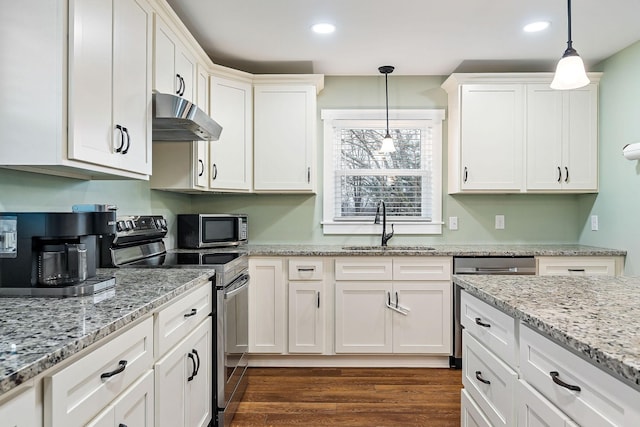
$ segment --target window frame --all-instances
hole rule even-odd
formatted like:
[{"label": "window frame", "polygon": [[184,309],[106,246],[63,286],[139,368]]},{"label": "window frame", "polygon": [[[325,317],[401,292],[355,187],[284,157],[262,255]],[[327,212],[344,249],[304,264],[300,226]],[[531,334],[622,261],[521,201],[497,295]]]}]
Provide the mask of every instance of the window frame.
[{"label": "window frame", "polygon": [[[322,222],[323,234],[341,234],[376,235],[380,233],[380,224],[374,224],[372,219],[362,220],[350,220],[338,221],[334,220],[335,208],[335,141],[334,141],[336,121],[348,122],[353,121],[383,121],[386,129],[386,110],[381,109],[361,110],[321,109],[321,117],[323,124],[324,159],[323,170],[323,218]],[[393,221],[395,235],[429,235],[442,234],[442,204],[443,186],[442,173],[443,169],[442,158],[442,123],[445,117],[444,109],[419,109],[403,110],[395,109],[389,111],[389,123],[392,128],[392,122],[428,121],[432,129],[432,176],[433,186],[432,221],[413,221],[409,220]]]}]

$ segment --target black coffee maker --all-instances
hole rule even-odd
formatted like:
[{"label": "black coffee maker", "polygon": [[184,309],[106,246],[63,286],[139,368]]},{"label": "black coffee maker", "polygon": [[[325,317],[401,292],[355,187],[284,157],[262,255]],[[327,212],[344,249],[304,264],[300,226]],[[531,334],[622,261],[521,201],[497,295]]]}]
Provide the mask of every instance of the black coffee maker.
[{"label": "black coffee maker", "polygon": [[[115,280],[111,277],[96,277],[96,268],[98,264],[98,240],[107,236],[115,235],[116,229],[116,208],[109,205],[79,205],[71,212],[46,212],[0,213],[0,295],[67,296],[77,296],[91,294],[115,286]],[[84,207],[93,206],[93,210]]]}]

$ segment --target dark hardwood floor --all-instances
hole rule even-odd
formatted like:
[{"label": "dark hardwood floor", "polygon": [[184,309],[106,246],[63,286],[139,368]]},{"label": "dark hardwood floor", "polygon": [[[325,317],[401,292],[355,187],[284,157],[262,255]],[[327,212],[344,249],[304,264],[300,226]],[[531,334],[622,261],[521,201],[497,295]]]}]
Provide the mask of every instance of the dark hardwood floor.
[{"label": "dark hardwood floor", "polygon": [[460,426],[460,391],[462,387],[460,370],[424,368],[250,368],[248,387],[231,427],[270,426],[360,426],[373,427],[378,426],[435,427]]}]

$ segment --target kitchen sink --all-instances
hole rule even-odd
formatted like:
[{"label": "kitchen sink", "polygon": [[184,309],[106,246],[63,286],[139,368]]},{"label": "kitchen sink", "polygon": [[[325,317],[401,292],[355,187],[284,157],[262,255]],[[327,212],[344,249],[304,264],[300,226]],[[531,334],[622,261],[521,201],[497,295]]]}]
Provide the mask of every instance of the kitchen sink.
[{"label": "kitchen sink", "polygon": [[361,245],[359,246],[343,246],[341,249],[351,251],[386,251],[384,252],[393,251],[432,251],[436,248],[422,245],[395,246],[368,245]]}]

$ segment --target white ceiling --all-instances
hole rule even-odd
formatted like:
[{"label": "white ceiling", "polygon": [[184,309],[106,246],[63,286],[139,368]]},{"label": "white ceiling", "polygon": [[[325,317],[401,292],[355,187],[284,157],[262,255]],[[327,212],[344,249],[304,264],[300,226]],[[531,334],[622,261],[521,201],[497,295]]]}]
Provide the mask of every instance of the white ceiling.
[{"label": "white ceiling", "polygon": [[[447,75],[453,72],[552,71],[567,45],[567,4],[564,0],[244,0],[167,0],[214,62],[253,73],[316,73],[328,75],[378,75],[378,66],[391,65],[396,67],[394,74],[409,75]],[[585,61],[588,68],[640,39],[640,0],[572,0],[572,33],[575,48]],[[551,27],[542,33],[523,33],[522,26],[534,20],[551,20]],[[336,24],[336,33],[324,36],[311,33],[310,26],[320,21]]]}]

